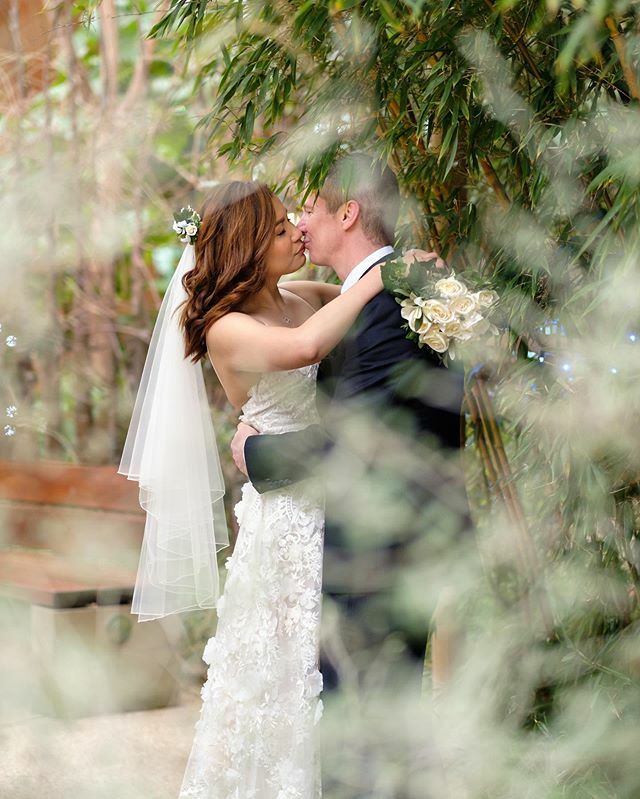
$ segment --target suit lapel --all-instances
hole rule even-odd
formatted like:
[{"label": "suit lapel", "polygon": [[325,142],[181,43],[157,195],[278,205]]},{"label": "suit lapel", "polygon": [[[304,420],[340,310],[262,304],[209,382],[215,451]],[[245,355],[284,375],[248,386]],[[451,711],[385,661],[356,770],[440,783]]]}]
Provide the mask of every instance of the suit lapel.
[{"label": "suit lapel", "polygon": [[[335,386],[340,377],[345,358],[348,353],[348,346],[346,341],[350,336],[350,332],[321,363],[318,372],[318,383],[321,387],[324,393],[330,397],[335,393]],[[398,257],[398,253],[394,250],[393,252],[384,255],[368,267],[361,277],[368,273],[373,267],[391,259]],[[357,319],[354,326],[354,328],[357,324]]]},{"label": "suit lapel", "polygon": [[399,253],[398,254],[395,250],[390,253],[384,255],[368,267],[365,271],[361,277],[368,273],[374,266],[382,264],[388,260],[392,260],[398,257]]}]

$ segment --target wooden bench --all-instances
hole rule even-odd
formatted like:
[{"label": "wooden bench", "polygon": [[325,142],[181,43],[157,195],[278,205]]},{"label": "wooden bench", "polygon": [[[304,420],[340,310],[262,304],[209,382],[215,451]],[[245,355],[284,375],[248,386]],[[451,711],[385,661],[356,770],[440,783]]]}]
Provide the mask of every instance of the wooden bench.
[{"label": "wooden bench", "polygon": [[136,575],[124,569],[71,559],[46,550],[12,548],[0,551],[0,595],[51,608],[67,608],[84,607],[93,603],[100,605],[130,604]]},{"label": "wooden bench", "polygon": [[[47,714],[71,716],[166,706],[176,699],[178,664],[162,622],[138,623],[130,608],[145,519],[138,501],[138,485],[117,474],[115,466],[85,466],[46,461],[32,463],[0,461],[0,611],[12,620],[16,655],[12,676],[28,667],[33,673],[31,688],[34,709]],[[23,625],[14,622],[22,617]]]},{"label": "wooden bench", "polygon": [[116,466],[87,466],[48,461],[26,462],[0,461],[0,545],[44,549],[75,559],[93,560],[97,563],[125,566],[135,571],[144,528],[144,514],[139,506],[137,484],[116,473]]}]

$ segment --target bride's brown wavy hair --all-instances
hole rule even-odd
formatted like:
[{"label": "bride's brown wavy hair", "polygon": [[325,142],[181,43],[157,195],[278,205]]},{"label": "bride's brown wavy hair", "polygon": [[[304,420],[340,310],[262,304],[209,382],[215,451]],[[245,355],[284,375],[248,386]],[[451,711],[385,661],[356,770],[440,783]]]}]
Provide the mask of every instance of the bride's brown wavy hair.
[{"label": "bride's brown wavy hair", "polygon": [[266,280],[266,256],[275,235],[276,215],[273,203],[273,192],[264,184],[259,182],[231,181],[216,186],[206,199],[200,212],[201,222],[195,245],[195,267],[182,277],[182,281],[187,297],[180,314],[180,324],[184,330],[186,342],[185,356],[196,363],[207,354],[205,335],[209,327],[222,316],[241,307],[244,301],[261,290]]}]

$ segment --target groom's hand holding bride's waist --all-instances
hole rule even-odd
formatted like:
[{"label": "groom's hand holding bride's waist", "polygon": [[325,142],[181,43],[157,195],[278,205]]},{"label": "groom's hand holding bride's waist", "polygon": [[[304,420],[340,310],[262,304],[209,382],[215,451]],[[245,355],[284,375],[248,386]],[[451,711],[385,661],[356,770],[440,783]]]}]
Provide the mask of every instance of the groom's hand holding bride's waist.
[{"label": "groom's hand holding bride's waist", "polygon": [[[325,428],[318,424],[313,424],[300,430],[276,434],[261,434],[249,425],[240,422],[231,443],[232,456],[237,467],[248,478],[259,493],[277,490],[315,475],[318,466],[331,448],[332,444],[330,437]],[[247,454],[250,455],[249,464],[247,467]]]},{"label": "groom's hand holding bride's waist", "polygon": [[[235,465],[254,485],[260,493],[271,490],[284,487],[292,482],[292,474],[296,475],[295,482],[311,475],[314,466],[327,448],[329,439],[325,430],[319,425],[315,424],[291,433],[283,433],[265,437],[253,427],[243,422],[239,422],[230,446]],[[277,454],[272,453],[268,448],[263,451],[255,448],[252,461],[258,474],[250,474],[246,462],[245,453],[258,438],[276,439],[279,444]],[[269,478],[260,477],[261,474],[269,474]]]},{"label": "groom's hand holding bride's waist", "polygon": [[230,445],[233,459],[238,469],[248,478],[248,473],[245,458],[245,443],[249,437],[260,434],[253,427],[243,422],[239,422],[238,426]]}]

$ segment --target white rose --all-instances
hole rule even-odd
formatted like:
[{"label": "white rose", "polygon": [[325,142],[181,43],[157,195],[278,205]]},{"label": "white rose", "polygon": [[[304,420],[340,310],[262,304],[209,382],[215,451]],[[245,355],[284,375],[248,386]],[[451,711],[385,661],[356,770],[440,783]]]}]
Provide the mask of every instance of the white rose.
[{"label": "white rose", "polygon": [[479,306],[487,308],[494,304],[498,299],[498,295],[495,291],[489,290],[482,290],[471,295],[475,299]]},{"label": "white rose", "polygon": [[433,329],[437,329],[438,326],[433,323],[428,319],[424,318],[421,324],[416,332],[418,333],[420,337],[425,335]]},{"label": "white rose", "polygon": [[190,223],[186,225],[185,231],[186,235],[193,237],[197,234],[198,230],[197,226],[193,223]]},{"label": "white rose", "polygon": [[462,321],[462,325],[463,329],[467,330],[471,330],[482,322],[485,318],[480,313],[476,311],[469,315]]},{"label": "white rose", "polygon": [[414,294],[401,302],[401,315],[408,323],[411,330],[417,332],[422,317],[423,311],[420,305],[416,304],[416,298]]},{"label": "white rose", "polygon": [[430,299],[425,302],[423,307],[425,315],[433,322],[441,325],[450,321],[455,317],[448,305],[436,299]]},{"label": "white rose", "polygon": [[178,222],[174,221],[172,226],[174,231],[179,234],[182,234],[182,228]]},{"label": "white rose", "polygon": [[462,315],[467,315],[477,310],[477,301],[474,295],[466,294],[455,297],[450,301],[449,306],[454,313]]},{"label": "white rose", "polygon": [[[470,334],[469,338],[478,336],[487,331],[490,326],[488,321],[479,313],[475,312],[463,320],[461,324],[462,330]],[[459,336],[455,336],[461,340]],[[468,341],[468,338],[463,339]]]},{"label": "white rose", "polygon": [[453,319],[442,326],[441,330],[447,337],[451,337],[457,334],[462,328],[460,321],[456,319]]},{"label": "white rose", "polygon": [[435,351],[441,353],[445,352],[447,350],[449,342],[446,336],[438,330],[432,329],[423,336],[420,336],[420,341],[430,347]]},{"label": "white rose", "polygon": [[454,335],[455,340],[462,342],[469,341],[473,336],[472,330],[466,330],[462,327],[461,330]]},{"label": "white rose", "polygon": [[468,293],[467,287],[460,281],[455,278],[454,273],[449,277],[438,280],[435,285],[436,290],[445,298],[451,298],[460,296]]}]

